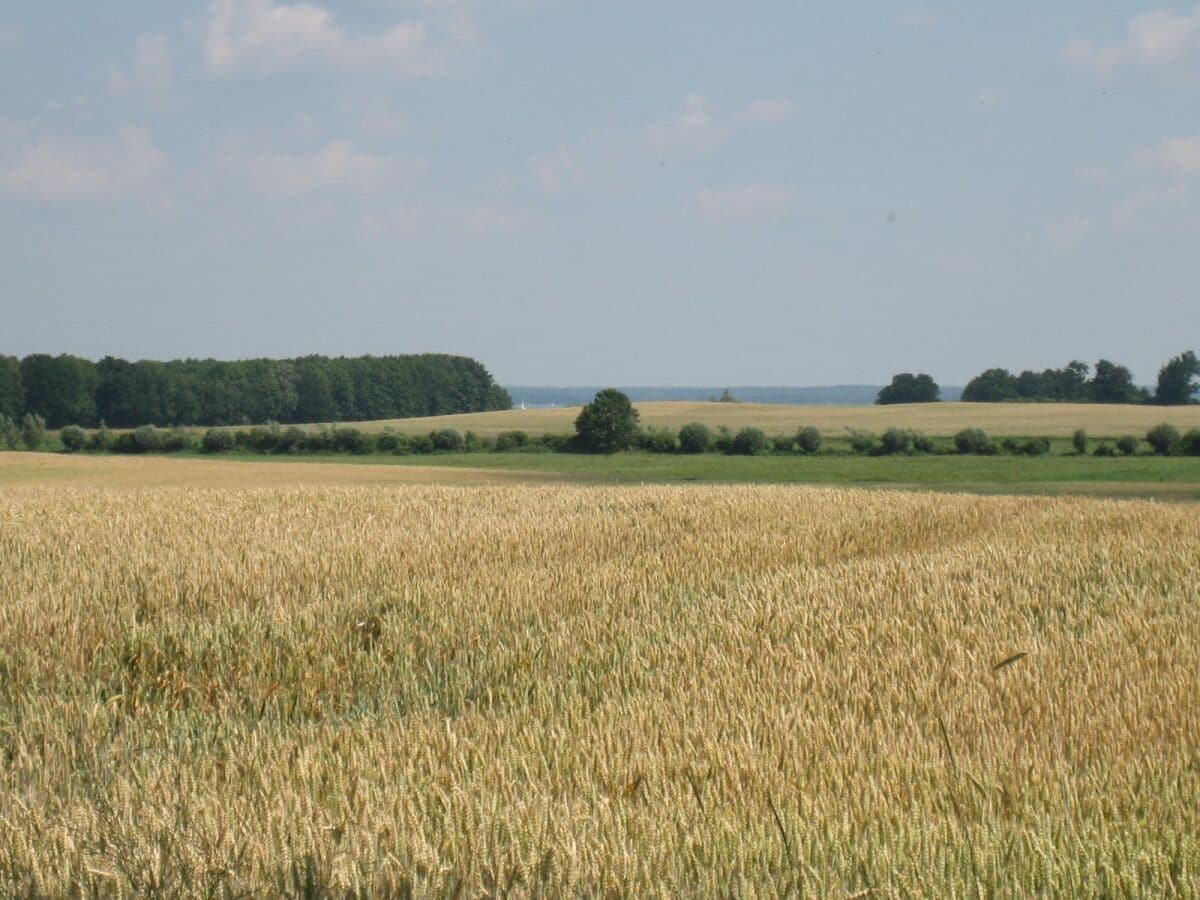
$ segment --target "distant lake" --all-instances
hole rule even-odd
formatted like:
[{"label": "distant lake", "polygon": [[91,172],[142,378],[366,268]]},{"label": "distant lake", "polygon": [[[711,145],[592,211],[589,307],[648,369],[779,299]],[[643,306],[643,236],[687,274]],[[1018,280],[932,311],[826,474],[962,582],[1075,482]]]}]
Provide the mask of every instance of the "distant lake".
[{"label": "distant lake", "polygon": [[[803,405],[872,405],[882,386],[874,385],[794,386],[730,386],[728,390],[736,400],[743,402]],[[576,406],[589,402],[603,386],[570,387],[505,385],[516,406],[523,404],[527,407]],[[691,387],[617,386],[635,402],[652,401],[701,401],[720,398],[726,387]],[[946,401],[959,400],[962,389],[958,387],[941,387],[941,398]]]}]

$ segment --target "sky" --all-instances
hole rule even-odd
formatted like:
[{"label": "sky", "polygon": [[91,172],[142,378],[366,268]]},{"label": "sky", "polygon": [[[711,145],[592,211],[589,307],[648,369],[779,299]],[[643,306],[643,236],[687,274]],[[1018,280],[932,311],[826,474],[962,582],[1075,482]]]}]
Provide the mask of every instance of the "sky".
[{"label": "sky", "polygon": [[944,384],[961,384],[986,367],[1040,368],[1105,357],[1130,365],[1140,383],[1152,383],[1162,361],[1200,343],[1200,7],[1111,2],[816,3],[793,0],[370,0],[335,2],[122,0],[119,4],[44,0],[0,7],[0,352],[145,358],[454,353],[478,357],[501,383],[701,385],[883,383],[896,371],[927,371]]}]

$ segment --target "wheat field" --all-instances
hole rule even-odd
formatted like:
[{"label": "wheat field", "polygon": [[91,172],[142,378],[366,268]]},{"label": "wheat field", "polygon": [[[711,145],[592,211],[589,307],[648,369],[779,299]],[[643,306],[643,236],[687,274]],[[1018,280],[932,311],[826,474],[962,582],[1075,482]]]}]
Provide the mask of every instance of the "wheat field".
[{"label": "wheat field", "polygon": [[775,487],[651,487],[315,485],[247,489],[26,487],[0,491],[0,891],[7,895],[199,896],[302,895],[872,896],[1195,895],[1200,887],[1200,525],[1193,507],[1149,503],[910,494]]},{"label": "wheat field", "polygon": [[[966,427],[979,427],[996,436],[1028,436],[1069,437],[1077,429],[1085,429],[1094,437],[1115,438],[1128,433],[1139,437],[1164,420],[1183,430],[1200,426],[1200,405],[1171,407],[1147,405],[1034,403],[945,403],[873,406],[801,405],[666,401],[636,403],[643,426],[676,430],[692,420],[736,430],[751,425],[772,434],[792,434],[803,426],[815,426],[828,436],[844,436],[849,429],[881,432],[891,426],[920,430],[932,436],[949,436]],[[426,434],[438,428],[454,428],[492,437],[504,430],[522,429],[532,434],[573,432],[579,406],[477,413],[357,423],[362,428],[375,431],[388,427],[410,434]]]}]

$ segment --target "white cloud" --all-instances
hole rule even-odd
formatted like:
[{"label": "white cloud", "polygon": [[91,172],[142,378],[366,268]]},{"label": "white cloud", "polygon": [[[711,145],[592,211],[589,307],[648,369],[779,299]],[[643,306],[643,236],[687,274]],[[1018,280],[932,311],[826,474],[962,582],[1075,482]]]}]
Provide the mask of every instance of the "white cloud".
[{"label": "white cloud", "polygon": [[432,21],[406,21],[378,33],[352,34],[338,24],[329,9],[310,3],[277,3],[272,0],[214,0],[209,5],[205,57],[208,71],[221,76],[246,71],[264,74],[312,65],[350,71],[386,71],[405,76],[440,77],[453,74],[461,67],[465,53],[478,42],[478,33],[469,9],[459,4],[436,4]]},{"label": "white cloud", "polygon": [[161,34],[142,34],[136,40],[130,73],[115,71],[109,72],[109,87],[111,94],[122,95],[137,91],[161,98],[169,92],[173,81],[173,65],[167,37]]},{"label": "white cloud", "polygon": [[702,95],[693,95],[686,98],[677,112],[669,117],[651,122],[642,129],[642,136],[645,144],[654,153],[665,156],[681,154],[686,155],[705,152],[712,149],[723,141],[728,133],[728,128],[720,116],[720,108]]},{"label": "white cloud", "polygon": [[363,217],[360,227],[366,237],[379,240],[389,240],[427,236],[435,231],[445,231],[467,237],[514,237],[536,232],[544,226],[543,216],[525,206],[505,204],[482,204],[462,206],[422,204],[412,205],[394,205],[385,211],[373,213]]},{"label": "white cloud", "polygon": [[1044,245],[1052,251],[1061,254],[1069,253],[1082,243],[1090,234],[1093,229],[1093,224],[1089,218],[1076,216],[1046,224],[1042,230],[1042,237]]},{"label": "white cloud", "polygon": [[993,87],[977,91],[970,102],[970,109],[979,112],[988,112],[994,110],[1006,101],[1008,94],[1004,88]]},{"label": "white cloud", "polygon": [[234,149],[224,155],[224,166],[246,177],[254,188],[264,194],[290,198],[329,192],[364,192],[382,187],[396,180],[399,174],[397,165],[390,158],[361,150],[349,141],[334,140],[320,150],[309,154],[293,154],[245,151]]},{"label": "white cloud", "polygon": [[1166,140],[1159,147],[1141,153],[1142,158],[1146,161],[1164,168],[1176,174],[1188,176],[1200,175],[1200,135],[1176,137]]},{"label": "white cloud", "polygon": [[376,103],[367,108],[362,118],[362,125],[363,131],[367,136],[381,140],[393,140],[409,134],[410,130],[409,122],[384,104]]},{"label": "white cloud", "polygon": [[626,175],[640,165],[687,161],[713,152],[740,128],[780,123],[790,115],[791,105],[787,100],[762,98],[731,114],[717,104],[699,93],[685,98],[675,112],[632,129],[595,129],[573,144],[560,146],[532,161],[533,176],[544,193],[553,194],[586,188],[618,192],[626,187]]},{"label": "white cloud", "polygon": [[109,140],[85,142],[48,137],[30,140],[14,151],[11,164],[0,163],[0,185],[12,193],[46,199],[65,199],[104,195],[152,187],[171,169],[167,155],[158,147],[147,129],[129,126],[121,129]]},{"label": "white cloud", "polygon": [[934,25],[943,17],[945,11],[924,7],[903,10],[898,16],[898,21],[907,28],[922,28]]},{"label": "white cloud", "polygon": [[1106,75],[1125,65],[1164,66],[1177,62],[1200,47],[1200,6],[1190,13],[1178,14],[1170,10],[1158,10],[1141,14],[1130,20],[1121,40],[1101,45],[1086,37],[1074,37],[1060,50],[1059,55],[1068,66],[1081,73],[1096,76]]},{"label": "white cloud", "polygon": [[706,188],[696,192],[693,198],[694,208],[703,221],[711,225],[744,224],[759,221],[778,219],[788,214],[794,207],[797,197],[795,189],[787,185],[758,183],[716,188]]},{"label": "white cloud", "polygon": [[586,168],[566,146],[560,146],[534,162],[535,176],[543,192],[547,194],[556,194],[586,186],[590,179]]},{"label": "white cloud", "polygon": [[1134,192],[1124,197],[1112,211],[1111,220],[1113,227],[1122,230],[1134,228],[1143,223],[1149,216],[1156,220],[1160,218],[1164,210],[1184,208],[1189,204],[1190,196],[1185,185],[1175,185],[1165,188],[1155,188]]},{"label": "white cloud", "polygon": [[788,119],[792,111],[792,104],[787,100],[775,98],[760,98],[734,114],[734,120],[739,123],[752,124],[778,124]]},{"label": "white cloud", "polygon": [[1075,172],[1076,177],[1093,184],[1099,184],[1108,180],[1110,176],[1109,172],[1106,168],[1096,165],[1083,166]]}]

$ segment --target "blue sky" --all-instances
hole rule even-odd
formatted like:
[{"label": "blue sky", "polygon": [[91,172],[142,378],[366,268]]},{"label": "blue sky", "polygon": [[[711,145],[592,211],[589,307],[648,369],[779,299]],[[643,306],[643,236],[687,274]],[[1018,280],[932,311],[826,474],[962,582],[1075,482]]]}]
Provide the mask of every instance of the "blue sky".
[{"label": "blue sky", "polygon": [[786,0],[741,3],[536,0],[380,0],[350,4],[229,0],[100,4],[45,0],[0,9],[0,351],[162,358],[450,351],[477,356],[504,382],[536,384],[811,384],[884,381],[896,370],[927,371],[949,385],[992,365],[1038,368],[1107,355],[1150,383],[1165,358],[1200,345],[1200,7],[1104,3],[817,4]]}]

